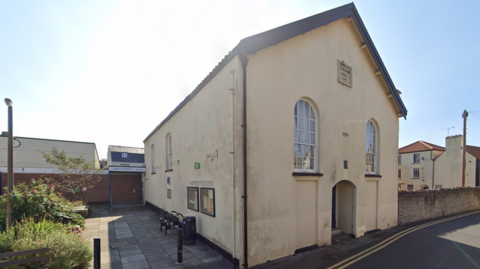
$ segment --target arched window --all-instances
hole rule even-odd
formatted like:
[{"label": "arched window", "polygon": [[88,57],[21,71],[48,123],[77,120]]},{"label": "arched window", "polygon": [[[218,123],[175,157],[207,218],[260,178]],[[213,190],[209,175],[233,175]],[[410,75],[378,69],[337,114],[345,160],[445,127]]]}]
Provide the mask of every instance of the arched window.
[{"label": "arched window", "polygon": [[298,171],[316,171],[316,118],[314,110],[308,102],[304,100],[298,100],[295,106],[294,112],[295,116],[294,127],[294,168]]},{"label": "arched window", "polygon": [[171,134],[168,134],[166,138],[167,142],[166,140],[167,158],[167,170],[171,170],[173,169],[172,162],[172,138]]},{"label": "arched window", "polygon": [[367,121],[366,132],[366,173],[369,174],[376,174],[377,172],[378,148],[378,133],[377,128],[375,124],[372,120]]},{"label": "arched window", "polygon": [[155,146],[156,145],[152,144],[151,149],[151,160],[152,174],[155,174],[156,172],[155,154]]}]

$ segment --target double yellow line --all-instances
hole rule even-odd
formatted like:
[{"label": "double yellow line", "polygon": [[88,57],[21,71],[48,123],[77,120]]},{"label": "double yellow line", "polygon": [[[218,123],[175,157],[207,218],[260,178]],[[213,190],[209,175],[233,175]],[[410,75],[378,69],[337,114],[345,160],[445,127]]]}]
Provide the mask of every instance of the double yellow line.
[{"label": "double yellow line", "polygon": [[437,224],[448,221],[460,218],[479,213],[480,211],[471,212],[443,219],[431,222],[421,225],[410,228],[396,234],[388,238],[374,246],[361,252],[338,263],[334,265],[327,268],[328,269],[341,269],[345,268],[362,259],[382,249],[399,239],[406,235],[418,230]]}]

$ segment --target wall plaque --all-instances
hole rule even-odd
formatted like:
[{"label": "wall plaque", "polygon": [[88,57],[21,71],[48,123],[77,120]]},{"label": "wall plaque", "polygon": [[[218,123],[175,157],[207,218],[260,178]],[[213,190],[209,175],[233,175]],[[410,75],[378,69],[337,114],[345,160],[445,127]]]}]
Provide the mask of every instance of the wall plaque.
[{"label": "wall plaque", "polygon": [[337,81],[349,87],[352,87],[352,67],[351,67],[344,63],[344,61],[337,60]]}]

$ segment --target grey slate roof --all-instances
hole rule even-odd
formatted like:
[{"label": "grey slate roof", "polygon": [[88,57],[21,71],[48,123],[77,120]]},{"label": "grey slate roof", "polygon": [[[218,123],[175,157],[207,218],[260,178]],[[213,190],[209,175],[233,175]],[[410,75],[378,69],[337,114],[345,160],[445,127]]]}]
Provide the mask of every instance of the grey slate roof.
[{"label": "grey slate roof", "polygon": [[144,148],[130,147],[121,146],[109,145],[109,150],[114,152],[118,152],[133,153],[144,154]]},{"label": "grey slate roof", "polygon": [[265,32],[242,39],[239,44],[222,59],[219,63],[195,89],[144,139],[143,143],[148,139],[179,110],[185,105],[229,62],[237,55],[248,55],[307,32],[343,18],[349,17],[353,19],[372,56],[390,91],[403,116],[406,118],[407,110],[377,51],[357,10],[354,4],[350,3],[321,13],[270,30]]}]

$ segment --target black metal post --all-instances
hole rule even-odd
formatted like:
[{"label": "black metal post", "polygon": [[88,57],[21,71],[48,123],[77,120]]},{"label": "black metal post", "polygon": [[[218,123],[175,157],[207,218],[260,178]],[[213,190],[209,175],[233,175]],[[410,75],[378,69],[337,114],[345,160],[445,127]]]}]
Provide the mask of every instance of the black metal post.
[{"label": "black metal post", "polygon": [[101,261],[101,253],[100,242],[100,238],[94,238],[94,269],[100,269]]},{"label": "black metal post", "polygon": [[182,232],[182,228],[179,228],[178,231],[177,249],[177,263],[182,263],[183,261],[183,249]]}]

